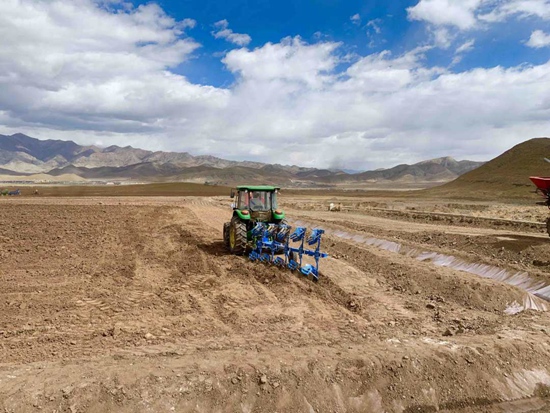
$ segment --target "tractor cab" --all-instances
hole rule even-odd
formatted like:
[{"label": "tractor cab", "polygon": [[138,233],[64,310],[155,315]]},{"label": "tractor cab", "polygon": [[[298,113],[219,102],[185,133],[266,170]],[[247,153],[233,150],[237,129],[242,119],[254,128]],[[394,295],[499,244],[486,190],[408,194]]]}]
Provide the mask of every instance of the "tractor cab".
[{"label": "tractor cab", "polygon": [[284,212],[278,209],[277,200],[277,195],[280,189],[279,187],[267,186],[238,186],[236,190],[232,190],[231,197],[235,199],[234,208],[234,212],[240,219],[245,220],[273,223],[279,222],[284,219]]},{"label": "tractor cab", "polygon": [[257,186],[243,185],[231,190],[230,198],[234,199],[233,206],[233,214],[230,222],[226,222],[223,229],[224,243],[231,252],[235,254],[243,254],[248,246],[254,243],[254,238],[252,234],[252,230],[258,223],[271,224],[285,224],[285,215],[283,211],[278,209],[277,200],[277,195],[280,189],[279,187],[269,186]]}]

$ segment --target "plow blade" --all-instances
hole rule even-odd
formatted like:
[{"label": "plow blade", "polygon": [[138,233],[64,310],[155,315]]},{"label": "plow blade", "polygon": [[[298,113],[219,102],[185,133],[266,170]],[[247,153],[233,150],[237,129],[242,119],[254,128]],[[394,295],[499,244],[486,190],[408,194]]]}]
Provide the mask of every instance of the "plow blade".
[{"label": "plow blade", "polygon": [[[303,275],[307,276],[311,275],[315,281],[319,279],[319,260],[329,255],[320,251],[321,240],[325,230],[317,229],[313,229],[307,237],[308,232],[305,227],[296,227],[293,232],[291,227],[285,224],[280,225],[274,224],[266,224],[258,223],[250,232],[253,239],[254,247],[249,256],[250,261],[259,261],[273,264],[282,268],[287,268],[293,271],[299,270]],[[302,265],[303,255],[315,258],[315,264],[308,264]],[[305,243],[315,249],[304,248]],[[284,253],[284,258],[274,255]]]}]

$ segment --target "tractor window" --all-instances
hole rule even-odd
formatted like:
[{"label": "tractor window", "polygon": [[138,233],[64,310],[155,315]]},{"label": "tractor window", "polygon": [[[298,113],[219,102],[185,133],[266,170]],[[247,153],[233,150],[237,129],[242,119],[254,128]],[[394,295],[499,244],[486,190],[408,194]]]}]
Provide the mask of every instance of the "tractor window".
[{"label": "tractor window", "polygon": [[249,208],[248,197],[248,192],[246,191],[239,191],[238,193],[237,208],[240,210],[248,209]]},{"label": "tractor window", "polygon": [[264,191],[250,191],[250,198],[249,203],[251,211],[267,211],[271,210],[271,193]]},{"label": "tractor window", "polygon": [[237,208],[241,210],[245,209],[249,209],[252,211],[269,211],[277,208],[277,196],[275,192],[267,191],[247,191],[243,190],[238,192],[237,203]]}]

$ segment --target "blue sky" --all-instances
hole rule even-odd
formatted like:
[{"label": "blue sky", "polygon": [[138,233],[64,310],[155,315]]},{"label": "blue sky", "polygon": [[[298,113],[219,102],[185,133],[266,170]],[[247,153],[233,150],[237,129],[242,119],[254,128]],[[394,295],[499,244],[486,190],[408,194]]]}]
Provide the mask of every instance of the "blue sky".
[{"label": "blue sky", "polygon": [[[179,1],[164,1],[157,2],[167,13],[180,20],[192,17],[198,24],[189,34],[203,45],[197,52],[193,62],[177,68],[175,72],[186,76],[193,82],[228,87],[236,78],[224,68],[218,56],[235,46],[222,39],[216,39],[211,35],[214,23],[224,19],[228,21],[233,32],[250,34],[251,40],[247,46],[251,48],[260,47],[268,42],[275,43],[286,37],[301,36],[306,42],[315,43],[323,39],[342,43],[341,53],[362,56],[386,50],[399,54],[431,42],[425,22],[409,20],[407,9],[418,4],[418,0],[394,1],[349,1],[343,2],[334,0],[318,1],[255,1],[239,0],[224,2],[214,0],[200,1],[191,0]],[[491,29],[485,28],[458,35],[451,44],[455,45],[474,38],[477,46],[456,65],[452,65],[455,50],[451,47],[445,49],[435,48],[426,54],[428,65],[452,66],[452,71],[459,72],[478,67],[487,68],[497,66],[512,67],[523,63],[540,64],[549,60],[549,50],[545,48],[531,48],[523,45],[529,38],[534,27],[547,30],[550,26],[547,21],[531,17],[517,21],[509,19],[495,24]],[[151,2],[134,2],[135,6]]]},{"label": "blue sky", "polygon": [[[180,66],[174,71],[188,77],[191,81],[225,87],[229,85],[235,80],[234,76],[225,69],[219,58],[219,54],[226,52],[235,46],[222,39],[216,39],[210,34],[214,29],[213,25],[220,20],[228,20],[233,31],[251,35],[249,48],[260,47],[268,42],[275,43],[288,36],[299,36],[308,42],[315,43],[321,40],[343,42],[342,53],[366,54],[390,48],[399,51],[405,50],[409,46],[406,35],[421,36],[417,32],[422,29],[421,25],[406,21],[406,5],[413,5],[415,1],[404,1],[398,6],[397,2],[377,1],[368,2],[360,1],[262,1],[253,1],[239,0],[228,2],[209,0],[201,2],[190,0],[184,1],[161,1],[157,2],[166,12],[180,20],[191,18],[197,21],[197,25],[189,34],[199,41],[203,47],[196,54],[194,63]],[[377,34],[372,26],[367,26],[368,21],[373,21],[385,34]],[[358,14],[362,23],[354,22],[349,18]],[[134,4],[146,4],[150,2],[135,2]]]},{"label": "blue sky", "polygon": [[339,1],[195,0],[149,2],[109,0],[5,0],[0,3],[0,133],[22,132],[41,139],[70,139],[82,144],[129,145],[154,150],[178,151],[265,162],[354,169],[370,169],[449,155],[461,159],[486,160],[529,138],[550,135],[550,0],[483,0]]}]

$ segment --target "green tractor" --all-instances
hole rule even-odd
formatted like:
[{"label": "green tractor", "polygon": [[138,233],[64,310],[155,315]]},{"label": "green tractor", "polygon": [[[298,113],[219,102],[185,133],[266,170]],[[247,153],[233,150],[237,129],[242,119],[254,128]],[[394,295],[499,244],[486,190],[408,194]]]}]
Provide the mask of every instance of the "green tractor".
[{"label": "green tractor", "polygon": [[224,223],[223,232],[224,243],[228,250],[233,254],[241,255],[245,253],[248,245],[252,246],[253,240],[251,232],[258,222],[269,224],[286,224],[284,212],[277,207],[277,195],[280,189],[279,187],[269,186],[259,186],[243,185],[236,187],[236,190],[232,189],[230,197],[234,199],[233,210],[233,215],[230,222]]}]

